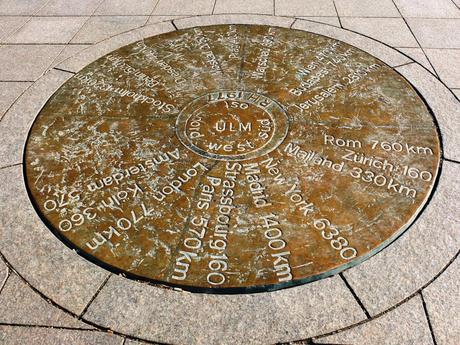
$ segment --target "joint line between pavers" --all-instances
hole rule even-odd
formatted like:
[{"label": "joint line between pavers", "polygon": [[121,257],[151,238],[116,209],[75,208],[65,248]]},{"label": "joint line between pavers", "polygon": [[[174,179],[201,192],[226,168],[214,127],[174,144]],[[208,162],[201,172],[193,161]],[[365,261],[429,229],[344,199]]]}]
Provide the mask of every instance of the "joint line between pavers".
[{"label": "joint line between pavers", "polygon": [[423,295],[423,291],[419,291],[421,292],[419,293],[421,298],[424,311],[425,315],[429,328],[430,332],[434,345],[437,345],[436,337],[435,337],[432,325],[427,308],[425,300]]},{"label": "joint line between pavers", "polygon": [[138,26],[139,27],[134,27],[133,30],[134,30],[145,27],[149,21],[150,19],[150,15],[144,17],[146,17],[146,18],[142,25]]},{"label": "joint line between pavers", "polygon": [[[138,17],[142,16],[142,17],[146,16],[148,17],[150,15],[143,13],[145,14],[92,14],[94,15],[89,14],[85,14],[77,15],[79,14],[65,15],[56,14],[36,15],[13,14],[0,14],[0,17],[29,17],[33,18],[35,17],[58,18],[68,18],[89,17],[87,16],[96,17]],[[174,14],[166,14],[152,15],[153,17],[157,16],[178,15],[173,13]],[[431,18],[434,19],[446,19],[444,18]],[[422,17],[418,17],[416,18],[420,18],[424,19]]]},{"label": "joint line between pavers", "polygon": [[460,164],[460,162],[455,160],[444,157],[443,158],[444,160],[452,163],[459,164]]},{"label": "joint line between pavers", "polygon": [[[451,50],[455,51],[460,50],[460,48],[452,48],[440,47],[437,47],[433,48],[428,48],[426,49],[445,50],[449,50],[453,51]],[[414,48],[412,47],[397,47],[400,48]]]},{"label": "joint line between pavers", "polygon": [[[292,29],[292,27],[297,20],[307,21],[312,23],[324,25],[331,26],[335,28],[339,28],[339,27],[333,24],[326,23],[318,21],[317,20],[304,18],[296,17],[294,22],[292,23],[290,28]],[[332,16],[328,18],[334,18],[337,16]],[[344,30],[346,30],[345,28]]]},{"label": "joint line between pavers", "polygon": [[76,42],[71,42],[65,43],[61,42],[61,43],[40,42],[39,43],[35,42],[24,42],[20,43],[14,42],[4,42],[6,43],[1,43],[1,46],[62,46],[67,47],[65,46],[80,45],[88,45],[86,46],[94,45],[94,43]]},{"label": "joint line between pavers", "polygon": [[460,6],[453,0],[450,1],[460,10]]},{"label": "joint line between pavers", "polygon": [[5,43],[1,43],[2,46],[64,46],[64,48],[67,44],[68,43],[60,42],[56,43],[44,42],[25,42],[21,43],[13,42],[7,42]]},{"label": "joint line between pavers", "polygon": [[30,324],[10,323],[0,322],[0,326],[18,327],[31,328],[46,328],[68,330],[80,331],[99,332],[104,332],[100,330],[95,328],[81,328],[62,326],[45,325],[39,324]]},{"label": "joint line between pavers", "polygon": [[75,72],[64,69],[56,67],[53,67],[53,69],[64,72],[69,73],[73,75],[74,75],[77,73]]},{"label": "joint line between pavers", "polygon": [[177,32],[179,30],[174,21],[176,19],[172,19],[174,20],[171,20],[171,23]]},{"label": "joint line between pavers", "polygon": [[90,19],[94,14],[100,7],[105,0],[100,0],[100,1],[88,17],[85,21],[69,40],[67,43],[68,44],[76,37],[78,33],[82,31],[88,24]]},{"label": "joint line between pavers", "polygon": [[[273,345],[314,345],[317,343],[314,343],[312,338],[307,338],[309,339],[301,340],[286,342],[280,342]],[[328,345],[329,344],[322,344],[324,345]],[[335,344],[331,344],[329,345],[334,345]]]},{"label": "joint line between pavers", "polygon": [[5,278],[3,280],[0,285],[0,294],[1,294],[11,274],[11,271],[9,267],[7,266],[6,265],[6,270],[7,270]]},{"label": "joint line between pavers", "polygon": [[0,167],[0,170],[6,169],[17,166],[22,165],[22,163],[14,163],[16,164],[12,164]]},{"label": "joint line between pavers", "polygon": [[293,22],[290,24],[289,29],[293,29],[292,28],[294,25],[298,20],[298,18],[294,18]]},{"label": "joint line between pavers", "polygon": [[337,7],[335,1],[336,0],[333,0],[333,4],[335,9],[335,13],[336,12],[340,27],[343,28],[343,27],[340,16],[338,12]]},{"label": "joint line between pavers", "polygon": [[218,0],[214,0],[213,6],[211,14],[214,14],[217,1]]},{"label": "joint line between pavers", "polygon": [[[152,9],[148,15],[146,15],[147,18],[143,25],[139,26],[142,27],[146,26],[150,19],[153,15],[153,13],[155,10],[160,0],[156,0],[155,4]],[[91,17],[95,17],[99,15],[97,15],[92,14],[94,15]]]},{"label": "joint line between pavers", "polygon": [[154,13],[160,1],[161,0],[157,0],[154,6],[153,7],[152,11],[150,13],[149,18],[150,20],[150,17],[154,16]]},{"label": "joint line between pavers", "polygon": [[105,286],[112,275],[111,273],[108,275],[95,293],[90,300],[83,310],[78,316],[79,319],[81,319],[88,310],[91,305],[96,298]]},{"label": "joint line between pavers", "polygon": [[52,0],[48,0],[44,2],[43,5],[38,8],[37,9],[34,13],[33,11],[33,16],[39,16],[39,12],[48,5],[51,1]]},{"label": "joint line between pavers", "polygon": [[364,305],[351,286],[346,279],[342,273],[339,273],[339,275],[342,279],[349,290],[353,296],[356,301],[359,305],[363,311],[367,318],[367,319],[371,319],[371,316],[367,309],[366,309]]},{"label": "joint line between pavers", "polygon": [[415,63],[415,61],[410,61],[412,62],[409,62],[395,66],[392,67],[394,68],[398,68],[400,67],[409,65]]}]

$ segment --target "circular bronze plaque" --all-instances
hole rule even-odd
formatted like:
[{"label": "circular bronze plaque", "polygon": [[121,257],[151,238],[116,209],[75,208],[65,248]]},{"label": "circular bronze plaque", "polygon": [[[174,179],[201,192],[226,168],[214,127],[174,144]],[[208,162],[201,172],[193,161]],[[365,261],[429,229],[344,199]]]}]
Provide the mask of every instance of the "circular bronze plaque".
[{"label": "circular bronze plaque", "polygon": [[32,126],[25,150],[25,174],[30,195],[38,211],[51,230],[72,248],[99,265],[128,276],[196,291],[217,292],[249,292],[270,290],[315,280],[333,274],[358,263],[374,254],[400,235],[414,220],[428,199],[436,180],[440,163],[440,142],[433,117],[422,99],[404,78],[381,61],[358,49],[339,41],[311,33],[275,27],[244,25],[222,25],[187,29],[152,37],[121,48],[87,66],[64,84],[46,104]]}]

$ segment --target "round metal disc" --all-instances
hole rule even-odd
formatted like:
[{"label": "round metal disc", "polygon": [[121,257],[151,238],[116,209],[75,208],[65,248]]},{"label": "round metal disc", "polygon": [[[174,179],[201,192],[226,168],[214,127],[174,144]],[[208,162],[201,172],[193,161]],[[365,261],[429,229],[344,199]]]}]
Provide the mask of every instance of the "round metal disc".
[{"label": "round metal disc", "polygon": [[32,126],[25,150],[26,181],[32,201],[50,229],[72,248],[105,268],[132,277],[195,291],[218,292],[250,292],[276,289],[315,280],[338,272],[362,261],[377,252],[396,238],[412,223],[427,201],[437,178],[441,147],[435,123],[425,103],[407,81],[393,69],[369,54],[339,41],[311,33],[275,27],[248,25],[221,25],[181,30],[149,38],[121,48],[95,61],[67,81],[45,105]]}]

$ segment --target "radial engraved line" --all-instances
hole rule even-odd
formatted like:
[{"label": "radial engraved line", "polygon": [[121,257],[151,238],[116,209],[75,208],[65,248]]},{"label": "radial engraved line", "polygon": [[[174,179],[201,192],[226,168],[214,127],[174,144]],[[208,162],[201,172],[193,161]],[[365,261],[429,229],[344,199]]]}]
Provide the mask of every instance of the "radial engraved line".
[{"label": "radial engraved line", "polygon": [[[236,83],[236,81],[231,78],[230,77],[227,72],[223,70],[222,64],[217,54],[215,53],[214,48],[215,48],[213,44],[215,38],[213,39],[209,39],[209,38],[205,31],[203,31],[203,35],[208,39],[210,43],[209,46],[211,51],[216,59],[217,63],[218,63],[219,69],[223,77],[226,77],[226,79],[231,81],[232,83]],[[213,32],[214,36],[216,34],[215,31]]]},{"label": "radial engraved line", "polygon": [[247,41],[249,33],[249,27],[244,26],[245,32],[245,34],[243,42],[243,46],[241,54],[241,61],[240,68],[238,74],[238,87],[241,88],[242,79],[242,75],[245,61],[246,53]]},{"label": "radial engraved line", "polygon": [[[131,64],[140,69],[147,69],[151,68],[151,64],[146,66],[145,61],[142,61],[142,59],[148,59],[148,58],[140,56],[139,53],[135,53],[131,52],[128,56],[134,56],[139,57],[133,60],[129,60],[130,64]],[[161,77],[165,79],[165,85],[174,85],[174,78],[172,74],[166,73],[162,73]],[[179,60],[174,62],[180,66],[172,67],[176,70],[189,72],[191,71],[188,64],[182,63],[181,64]],[[150,45],[145,43],[145,39],[141,39],[142,43],[147,47],[156,51],[165,49],[156,44]],[[167,60],[165,59],[168,54],[174,58],[178,56],[171,54],[173,53],[167,50],[165,56],[158,54],[162,60],[163,58],[170,65],[171,60]],[[163,86],[159,89],[169,94],[169,91]],[[161,72],[161,68],[156,67],[152,70],[156,72]],[[172,38],[175,39],[182,37],[175,32],[175,36]],[[180,91],[182,90],[179,88],[175,87],[171,90]],[[168,98],[172,101],[174,100],[168,94]],[[182,77],[186,77],[184,76],[181,74]],[[148,61],[150,62],[150,58]]]},{"label": "radial engraved line", "polygon": [[[207,63],[203,55],[204,55],[202,50],[200,46],[198,44],[195,49],[192,51],[200,60],[203,64],[204,67],[208,67]],[[225,74],[220,63],[218,60],[216,55],[212,49],[210,42],[209,38],[206,42],[207,45],[208,43],[209,49],[213,54],[215,57],[219,67],[219,72],[224,78]],[[202,35],[207,38],[209,37],[205,34],[204,30],[202,30]],[[185,66],[190,70],[194,67],[192,65],[189,69],[189,64]],[[207,28],[200,27],[196,27],[199,29],[206,29]],[[196,36],[196,32],[192,32],[193,35]],[[191,29],[195,29],[197,28],[193,28]]]}]

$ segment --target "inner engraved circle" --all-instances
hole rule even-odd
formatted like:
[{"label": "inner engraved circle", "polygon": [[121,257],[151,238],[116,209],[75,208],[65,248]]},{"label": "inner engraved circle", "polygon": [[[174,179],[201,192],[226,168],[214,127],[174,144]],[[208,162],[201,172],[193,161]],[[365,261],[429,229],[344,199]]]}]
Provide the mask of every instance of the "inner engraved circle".
[{"label": "inner engraved circle", "polygon": [[260,156],[269,152],[276,148],[287,135],[288,127],[288,119],[286,113],[278,103],[263,95],[246,91],[216,91],[202,96],[192,101],[182,110],[177,119],[176,126],[176,133],[182,144],[194,152],[205,157],[220,160],[244,160]]},{"label": "inner engraved circle", "polygon": [[259,108],[252,104],[238,101],[221,101],[219,100],[208,104],[194,112],[188,119],[186,125],[186,135],[194,146],[206,151],[227,156],[232,156],[239,153],[251,152],[260,149],[272,139],[276,124],[272,115],[263,109]]}]

